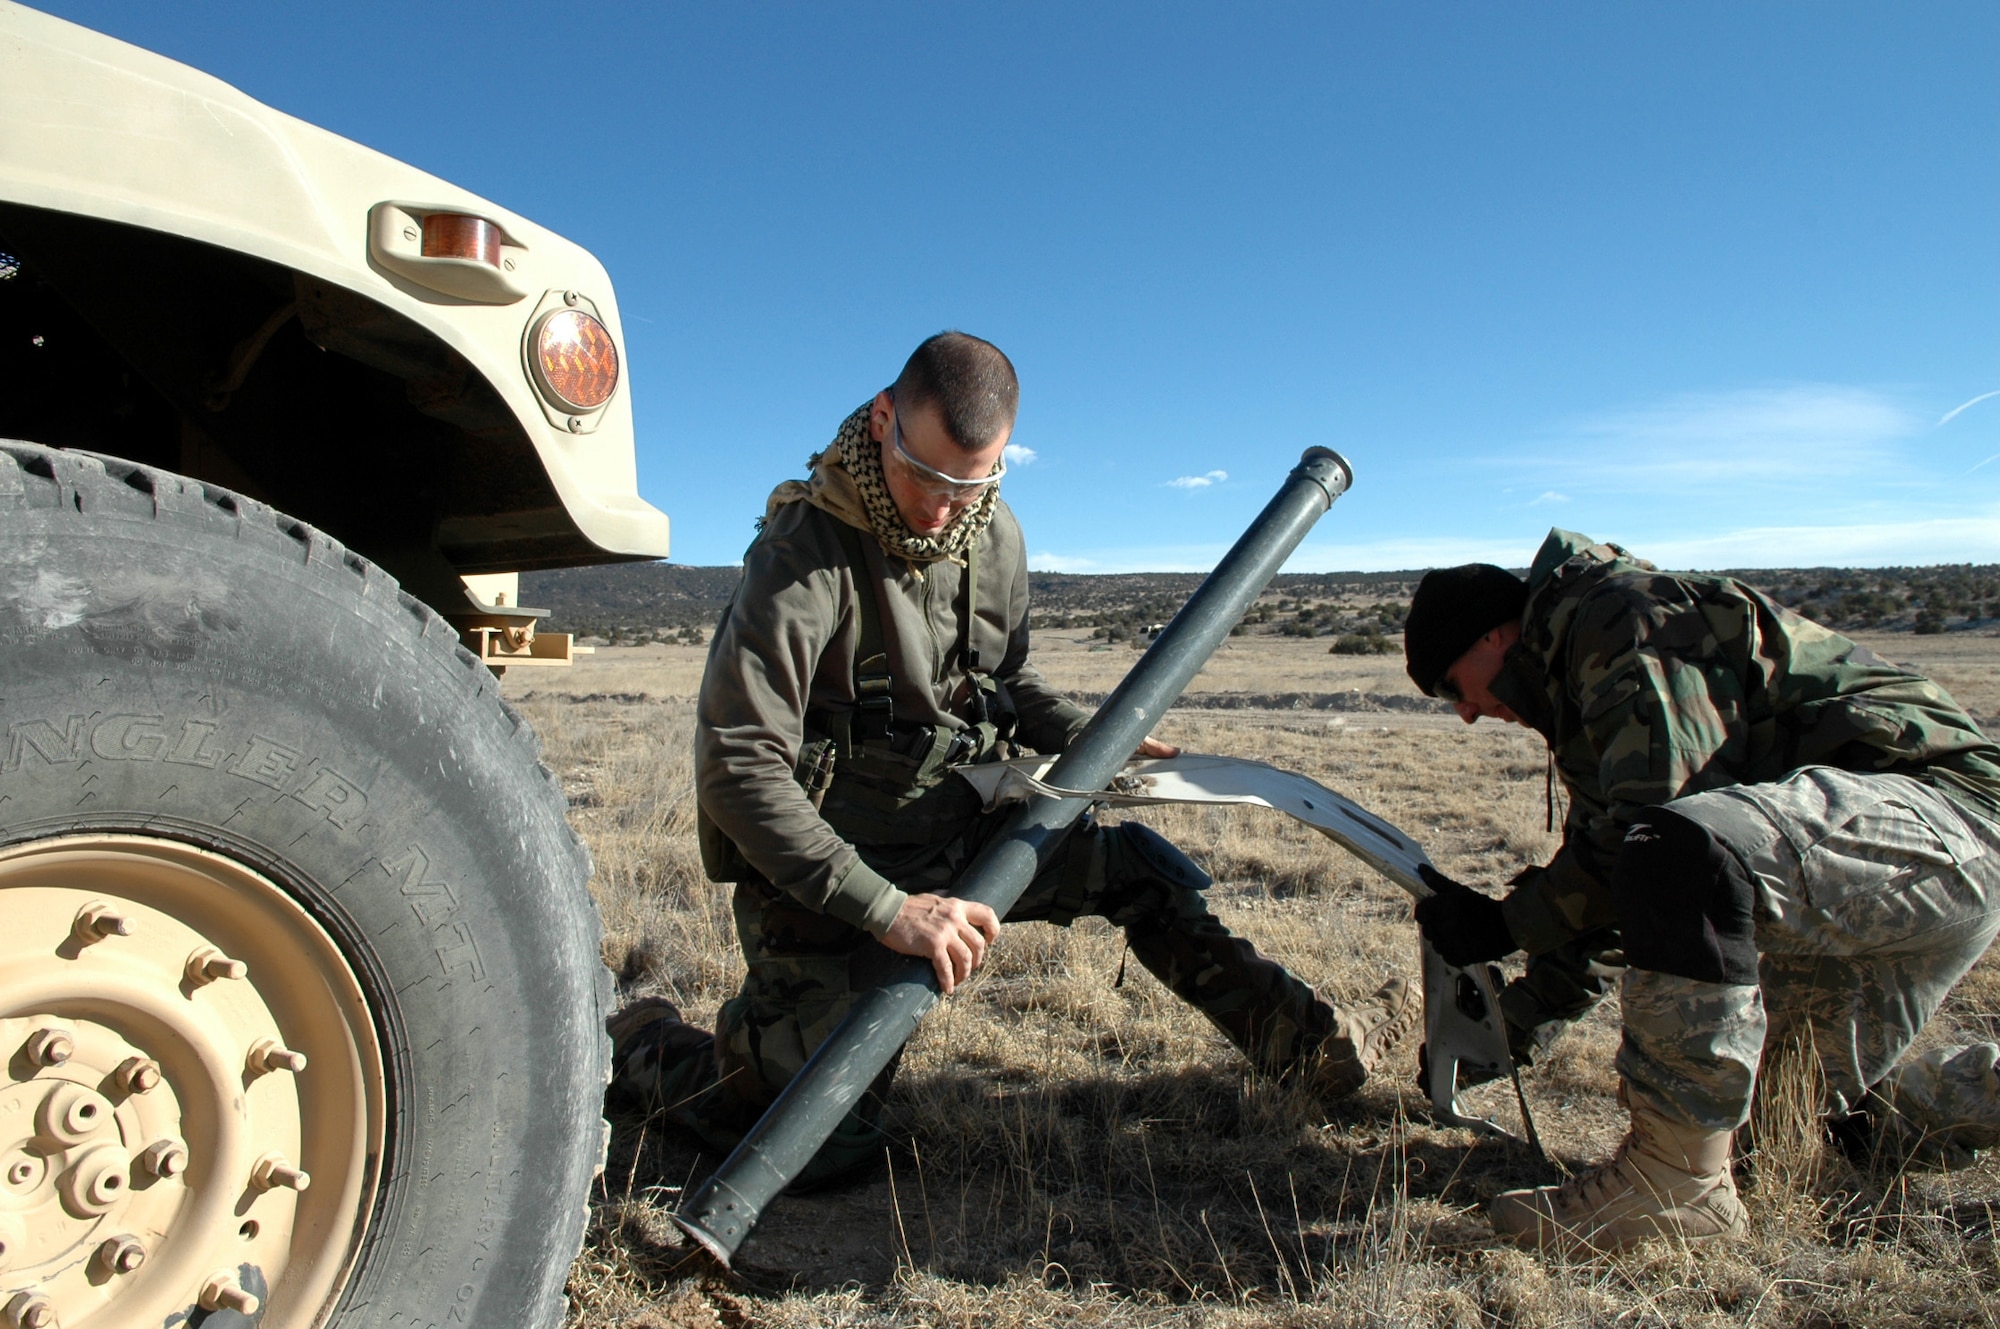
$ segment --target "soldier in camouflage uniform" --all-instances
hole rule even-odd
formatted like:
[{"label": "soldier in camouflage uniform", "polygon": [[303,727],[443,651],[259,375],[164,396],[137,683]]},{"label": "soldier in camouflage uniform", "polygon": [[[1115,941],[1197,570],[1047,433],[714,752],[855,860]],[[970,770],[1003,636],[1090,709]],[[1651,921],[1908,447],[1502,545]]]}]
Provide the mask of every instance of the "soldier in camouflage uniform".
[{"label": "soldier in camouflage uniform", "polygon": [[1571,801],[1563,846],[1549,864],[1520,874],[1500,901],[1438,875],[1417,914],[1426,935],[1449,962],[1470,965],[1521,950],[1569,974],[1579,944],[1602,964],[1622,958],[1621,1098],[1631,1114],[1631,1132],[1614,1159],[1562,1186],[1501,1194],[1488,1211],[1498,1233],[1527,1245],[1618,1248],[1659,1232],[1697,1240],[1741,1232],[1744,1220],[1729,1166],[1732,1133],[1747,1120],[1764,1049],[1803,1036],[1820,1060],[1832,1119],[1850,1127],[1865,1119],[1883,1143],[1945,1163],[2000,1142],[2000,1089],[1994,1044],[1948,1047],[1905,1060],[1913,1039],[2000,929],[2000,751],[1942,689],[1726,577],[1663,573],[1616,547],[1556,529],[1538,552],[1526,582],[1487,564],[1429,573],[1414,598],[1405,637],[1411,676],[1425,693],[1449,700],[1468,723],[1485,716],[1523,724],[1544,735]]},{"label": "soldier in camouflage uniform", "polygon": [[[946,332],[919,346],[893,386],[850,415],[804,481],[786,482],[773,493],[733,602],[712,642],[698,706],[696,770],[704,866],[713,880],[735,884],[734,916],[748,971],[740,993],[722,1007],[714,1036],[686,1025],[663,999],[640,1002],[613,1017],[614,1094],[656,1104],[717,1148],[739,1139],[845,1014],[889,952],[930,958],[945,994],[972,974],[999,928],[992,910],[951,896],[952,885],[999,823],[952,766],[1004,758],[1017,745],[1060,752],[1089,719],[1030,666],[1026,561],[1020,527],[997,493],[1018,390],[1007,357],[980,339]],[[1369,1002],[1344,1011],[1230,932],[1205,908],[1207,876],[1160,835],[1133,822],[1110,828],[1084,821],[1009,914],[1010,921],[1104,916],[1125,930],[1133,956],[1215,1024],[1263,1075],[1300,1081],[1330,1097],[1351,1093],[1420,1013],[1401,979],[1391,979]],[[880,1104],[893,1064],[806,1172],[805,1182],[838,1180],[881,1158]],[[1148,738],[1140,755],[1169,756],[1177,750]]]}]

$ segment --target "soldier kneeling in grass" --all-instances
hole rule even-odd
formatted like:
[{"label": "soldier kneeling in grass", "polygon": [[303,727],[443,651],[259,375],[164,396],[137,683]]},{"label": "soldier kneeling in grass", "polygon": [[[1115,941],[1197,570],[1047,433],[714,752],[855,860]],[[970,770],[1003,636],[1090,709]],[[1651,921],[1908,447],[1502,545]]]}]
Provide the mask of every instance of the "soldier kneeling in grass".
[{"label": "soldier kneeling in grass", "polygon": [[[952,885],[1003,821],[952,768],[1006,757],[1018,746],[1061,752],[1090,719],[1030,666],[1024,537],[999,492],[1019,392],[1012,365],[995,346],[961,333],[940,333],[917,348],[894,383],[848,416],[805,480],[786,481],[772,495],[737,592],[712,644],[698,702],[696,764],[704,865],[713,881],[733,883],[735,922],[749,972],[712,1033],[688,1026],[663,998],[644,999],[613,1016],[614,1096],[659,1107],[717,1149],[735,1144],[866,990],[874,958],[887,950],[929,959],[947,995],[979,965],[1000,924],[990,907],[953,897]],[[1083,821],[1010,912],[1009,921],[1103,916],[1124,929],[1134,957],[1215,1024],[1262,1073],[1331,1098],[1352,1093],[1421,1013],[1402,979],[1392,979],[1369,1001],[1343,1010],[1227,929],[1205,906],[1206,874],[1164,838],[1137,823],[1105,826]],[[799,1178],[809,1184],[842,1181],[879,1164],[885,1139],[878,1123],[893,1062]],[[1148,738],[1138,754],[1169,757],[1178,750]]]},{"label": "soldier kneeling in grass", "polygon": [[1528,1246],[1617,1249],[1658,1233],[1694,1240],[1741,1234],[1745,1220],[1729,1167],[1733,1132],[1747,1121],[1764,1049],[1809,1033],[1838,1137],[1867,1139],[1910,1160],[1952,1164],[2000,1141],[2000,1089],[1995,1044],[1947,1047],[1904,1061],[1912,1040],[2000,930],[2000,750],[1939,686],[1721,576],[1663,573],[1619,548],[1556,529],[1537,553],[1526,582],[1490,564],[1430,572],[1415,594],[1405,636],[1409,674],[1424,693],[1449,701],[1467,723],[1490,716],[1540,732],[1571,798],[1562,849],[1498,900],[1436,874],[1417,914],[1425,935],[1448,962],[1462,966],[1527,951],[1529,972],[1501,998],[1518,1047],[1532,1047],[1588,1002],[1591,962],[1623,956],[1620,1090],[1631,1130],[1613,1159],[1563,1185],[1500,1194],[1488,1209],[1497,1233]]}]

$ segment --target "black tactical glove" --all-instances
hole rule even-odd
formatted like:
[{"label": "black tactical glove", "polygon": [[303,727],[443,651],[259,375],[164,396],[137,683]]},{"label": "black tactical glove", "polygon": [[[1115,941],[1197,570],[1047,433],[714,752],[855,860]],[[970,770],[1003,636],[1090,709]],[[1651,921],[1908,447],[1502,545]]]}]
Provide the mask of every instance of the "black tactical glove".
[{"label": "black tactical glove", "polygon": [[1418,869],[1421,877],[1436,893],[1416,903],[1414,913],[1423,935],[1447,963],[1462,968],[1479,962],[1496,960],[1519,949],[1505,920],[1500,901],[1443,875],[1427,864]]}]

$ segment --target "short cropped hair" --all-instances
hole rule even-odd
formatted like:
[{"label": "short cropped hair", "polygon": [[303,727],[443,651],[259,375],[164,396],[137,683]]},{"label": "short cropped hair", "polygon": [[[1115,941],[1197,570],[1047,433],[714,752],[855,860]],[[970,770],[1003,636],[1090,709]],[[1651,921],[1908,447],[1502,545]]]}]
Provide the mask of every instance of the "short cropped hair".
[{"label": "short cropped hair", "polygon": [[1006,355],[988,341],[950,329],[924,340],[910,356],[891,389],[894,401],[906,410],[934,404],[951,439],[963,450],[973,453],[987,446],[1015,421],[1019,391],[1015,370]]}]

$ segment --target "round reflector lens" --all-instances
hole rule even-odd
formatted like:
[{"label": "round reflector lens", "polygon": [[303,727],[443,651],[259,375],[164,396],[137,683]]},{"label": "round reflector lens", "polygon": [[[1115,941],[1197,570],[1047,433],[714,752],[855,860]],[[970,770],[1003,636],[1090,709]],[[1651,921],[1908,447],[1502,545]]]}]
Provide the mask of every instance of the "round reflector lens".
[{"label": "round reflector lens", "polygon": [[619,374],[618,355],[613,337],[598,319],[578,309],[561,309],[544,317],[534,336],[534,362],[542,388],[555,403],[570,410],[592,410],[604,405],[614,393]]}]

